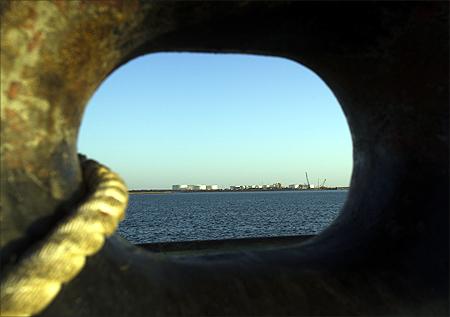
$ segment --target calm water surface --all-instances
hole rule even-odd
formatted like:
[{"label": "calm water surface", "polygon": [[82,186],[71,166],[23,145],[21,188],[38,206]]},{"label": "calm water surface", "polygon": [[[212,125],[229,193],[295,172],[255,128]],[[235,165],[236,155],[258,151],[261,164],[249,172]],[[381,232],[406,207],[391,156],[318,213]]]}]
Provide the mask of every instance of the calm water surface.
[{"label": "calm water surface", "polygon": [[118,232],[129,241],[135,243],[221,239],[251,237],[260,237],[307,234],[314,234],[326,228],[337,216],[345,201],[348,191],[294,191],[272,192],[238,192],[202,193],[144,194],[131,194],[125,220],[120,223]]}]

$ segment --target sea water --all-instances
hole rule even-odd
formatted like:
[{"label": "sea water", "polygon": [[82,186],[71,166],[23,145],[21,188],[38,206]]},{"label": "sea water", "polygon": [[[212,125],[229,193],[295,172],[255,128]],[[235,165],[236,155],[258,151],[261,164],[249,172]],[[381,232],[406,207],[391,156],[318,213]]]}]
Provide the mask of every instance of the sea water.
[{"label": "sea water", "polygon": [[272,191],[250,192],[203,192],[152,194],[131,194],[125,219],[120,223],[118,233],[132,243],[141,243],[181,241],[224,239],[252,237],[264,237],[315,234],[323,230],[336,218],[346,199],[348,190],[323,190],[319,191]]}]

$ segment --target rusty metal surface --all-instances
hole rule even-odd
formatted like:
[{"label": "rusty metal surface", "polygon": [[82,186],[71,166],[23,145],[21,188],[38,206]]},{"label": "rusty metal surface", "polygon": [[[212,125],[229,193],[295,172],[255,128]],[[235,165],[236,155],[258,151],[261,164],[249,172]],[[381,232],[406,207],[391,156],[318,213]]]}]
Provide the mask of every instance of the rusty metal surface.
[{"label": "rusty metal surface", "polygon": [[254,250],[248,247],[234,253],[172,257],[137,249],[116,237],[109,240],[101,253],[90,259],[82,273],[67,286],[43,315],[56,316],[179,314],[220,314],[235,315],[276,314],[287,315],[448,314],[448,249],[448,211],[449,93],[448,2],[411,3],[220,2],[74,1],[2,1],[1,6],[1,230],[2,264],[13,265],[15,257],[45,233],[83,193],[76,146],[78,130],[87,101],[106,76],[128,60],[146,53],[166,51],[234,52],[281,56],[300,62],[315,71],[331,88],[342,106],[351,129],[354,149],[354,168],[348,201],[336,222],[320,235],[302,244]]}]

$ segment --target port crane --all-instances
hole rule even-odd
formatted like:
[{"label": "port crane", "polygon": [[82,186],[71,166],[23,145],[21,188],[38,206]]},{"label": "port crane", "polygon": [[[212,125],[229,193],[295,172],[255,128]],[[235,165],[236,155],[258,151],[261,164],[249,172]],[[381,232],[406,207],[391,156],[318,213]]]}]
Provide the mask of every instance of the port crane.
[{"label": "port crane", "polygon": [[320,190],[321,189],[325,188],[324,185],[326,181],[326,178],[325,178],[320,186]]},{"label": "port crane", "polygon": [[310,182],[309,181],[307,172],[305,172],[306,176],[307,184],[309,190],[310,188]]}]

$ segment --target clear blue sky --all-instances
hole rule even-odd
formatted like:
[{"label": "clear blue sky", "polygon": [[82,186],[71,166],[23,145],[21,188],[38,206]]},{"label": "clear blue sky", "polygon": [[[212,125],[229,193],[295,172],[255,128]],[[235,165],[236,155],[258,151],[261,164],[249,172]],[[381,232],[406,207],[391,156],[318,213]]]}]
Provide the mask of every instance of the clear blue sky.
[{"label": "clear blue sky", "polygon": [[227,54],[159,53],[144,56],[133,60],[112,73],[102,84],[91,99],[83,118],[78,145],[80,152],[109,166],[123,177],[130,189],[153,189],[171,188],[172,184],[217,184],[223,188],[230,185],[272,183],[280,182],[284,184],[305,183],[305,170],[315,184],[318,177],[327,179],[326,184],[332,186],[349,186],[352,166],[352,147],[349,129],[342,111],[332,92],[316,74],[299,64],[283,58]]}]

